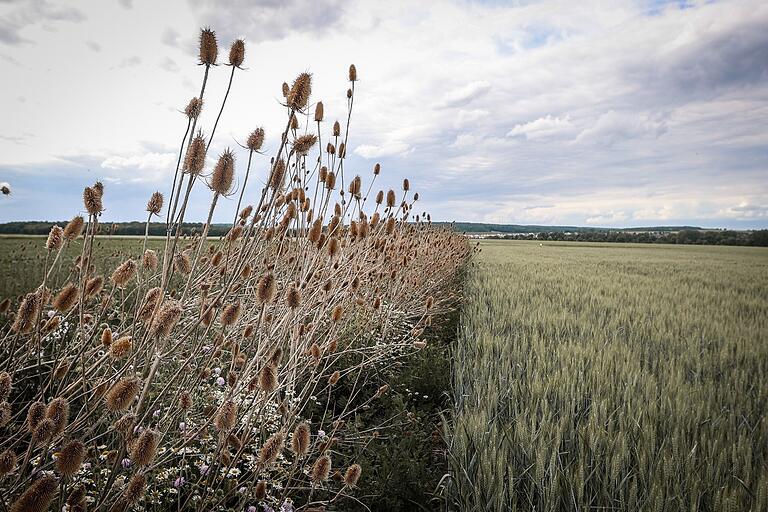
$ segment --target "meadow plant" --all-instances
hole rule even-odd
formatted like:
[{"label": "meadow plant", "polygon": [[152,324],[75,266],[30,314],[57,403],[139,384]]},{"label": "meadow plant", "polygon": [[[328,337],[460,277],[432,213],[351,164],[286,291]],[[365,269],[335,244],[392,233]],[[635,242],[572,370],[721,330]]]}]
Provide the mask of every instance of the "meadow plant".
[{"label": "meadow plant", "polygon": [[[346,124],[334,123],[327,139],[320,138],[326,123],[323,103],[312,103],[312,76],[304,72],[282,90],[286,119],[276,152],[266,161],[264,128],[253,129],[240,149],[223,151],[208,170],[209,151],[234,80],[247,57],[244,41],[234,41],[223,67],[215,32],[205,28],[200,35],[199,62],[203,74],[200,92],[183,110],[186,123],[169,194],[153,193],[146,204],[147,225],[165,209],[167,232],[161,248],[149,249],[146,233],[141,247],[108,273],[99,273],[100,221],[111,191],[100,183],[84,188],[82,209],[65,227],[53,226],[46,242],[40,284],[14,301],[4,301],[0,355],[0,504],[13,512],[65,508],[69,510],[264,510],[335,506],[349,499],[367,470],[355,458],[376,433],[376,424],[348,432],[357,415],[388,391],[377,369],[424,346],[423,330],[455,303],[454,278],[469,250],[463,237],[432,226],[428,215],[413,215],[416,196],[405,179],[402,191],[380,191],[368,202],[381,168],[377,163],[367,188],[360,175],[350,177],[345,158],[358,69],[349,67]],[[182,232],[193,188],[207,186],[212,193],[207,222],[199,234],[190,238]],[[214,101],[204,95],[213,71],[229,66],[229,84],[207,136],[203,130],[201,113]],[[220,240],[207,240],[216,206],[237,196],[237,214],[227,235]],[[265,185],[252,196],[245,189],[260,163],[267,171],[259,177]],[[62,262],[65,248],[79,245],[79,255],[71,262]],[[335,394],[341,383],[347,384],[343,401]],[[70,271],[54,273],[57,264]]]}]

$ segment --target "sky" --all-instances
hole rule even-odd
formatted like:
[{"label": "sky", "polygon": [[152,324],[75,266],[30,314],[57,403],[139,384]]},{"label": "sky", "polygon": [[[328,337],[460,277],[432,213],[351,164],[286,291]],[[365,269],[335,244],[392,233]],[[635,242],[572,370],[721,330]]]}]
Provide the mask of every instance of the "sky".
[{"label": "sky", "polygon": [[[237,180],[242,179],[248,154],[238,146],[257,126],[266,129],[265,155],[256,155],[244,202],[254,202],[286,121],[280,86],[305,71],[313,73],[313,100],[325,103],[324,139],[336,118],[346,123],[347,68],[353,62],[358,71],[346,170],[361,175],[367,184],[378,161],[383,169],[375,188],[396,188],[406,176],[421,197],[416,210],[429,212],[434,220],[613,227],[679,225],[745,229],[768,228],[768,4],[759,0],[710,2],[610,1],[494,1],[214,0],[0,0],[0,181],[10,184],[12,195],[0,197],[0,220],[64,220],[82,212],[81,189],[99,179],[105,184],[105,221],[145,220],[145,203],[155,189],[168,194],[186,122],[182,109],[199,91],[204,69],[196,64],[199,28],[209,26],[217,32],[222,64],[234,38],[246,40],[245,69],[238,70],[210,152],[211,160],[228,146],[235,150]],[[226,88],[230,68],[221,64],[211,70],[201,124],[209,133]],[[193,194],[188,220],[205,221],[211,193],[200,183]],[[237,197],[221,201],[213,222],[231,222]]]}]

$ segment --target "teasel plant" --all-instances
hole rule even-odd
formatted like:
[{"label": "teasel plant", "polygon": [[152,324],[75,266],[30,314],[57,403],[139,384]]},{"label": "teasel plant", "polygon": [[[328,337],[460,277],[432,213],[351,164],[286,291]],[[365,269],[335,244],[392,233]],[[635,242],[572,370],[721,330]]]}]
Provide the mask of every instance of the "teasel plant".
[{"label": "teasel plant", "polygon": [[[303,73],[282,89],[286,118],[277,150],[266,160],[264,128],[257,128],[245,138],[246,159],[227,148],[206,172],[208,154],[237,70],[245,72],[245,42],[236,40],[229,53],[229,84],[208,137],[204,136],[201,113],[207,81],[217,68],[218,45],[214,31],[205,28],[200,35],[199,63],[203,71],[200,93],[183,109],[186,121],[168,198],[156,191],[146,204],[147,226],[140,245],[112,270],[104,272],[98,243],[100,218],[110,198],[101,182],[85,188],[83,195],[84,216],[76,215],[65,228],[54,226],[43,248],[46,252],[40,285],[0,311],[0,504],[9,511],[43,510],[50,505],[69,510],[266,510],[282,506],[308,509],[355,500],[354,491],[367,472],[359,459],[382,425],[353,426],[359,412],[375,405],[390,388],[379,370],[425,347],[424,331],[455,307],[459,293],[456,278],[471,252],[464,236],[432,225],[427,215],[416,215],[407,179],[401,191],[378,191],[368,213],[365,206],[382,166],[375,164],[368,187],[358,175],[342,187],[357,69],[350,66],[345,129],[336,121],[325,139],[320,136],[325,113],[322,102],[312,103],[312,75]],[[204,181],[212,195],[203,231],[190,237],[182,231],[192,189]],[[227,234],[218,241],[207,236],[217,206],[237,195],[237,214]],[[149,222],[166,208],[166,230],[161,253],[150,248]],[[65,246],[81,246],[69,272],[54,272]],[[264,185],[253,193],[245,189],[253,172]],[[247,162],[243,180],[236,186],[240,161]]]}]

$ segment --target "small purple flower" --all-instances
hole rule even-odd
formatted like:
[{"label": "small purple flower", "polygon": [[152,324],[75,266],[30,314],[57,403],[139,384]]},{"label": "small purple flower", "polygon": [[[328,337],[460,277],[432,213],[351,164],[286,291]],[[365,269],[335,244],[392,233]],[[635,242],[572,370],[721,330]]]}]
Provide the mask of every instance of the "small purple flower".
[{"label": "small purple flower", "polygon": [[326,432],[324,430],[320,429],[319,431],[318,429],[318,434],[316,434],[320,437],[324,437],[326,436]]},{"label": "small purple flower", "polygon": [[209,470],[209,466],[207,465],[202,465],[200,468],[200,474],[203,476],[207,475]]},{"label": "small purple flower", "polygon": [[257,512],[257,508],[255,506],[251,505],[247,507],[246,512]]},{"label": "small purple flower", "polygon": [[185,481],[184,477],[179,476],[174,482],[174,487],[178,489],[178,488],[182,487],[185,483]]},{"label": "small purple flower", "polygon": [[184,422],[180,422],[179,425],[179,430],[183,432],[184,431],[186,430],[186,423]]},{"label": "small purple flower", "polygon": [[160,415],[161,411],[158,409],[153,412],[153,416],[154,418],[158,418]]},{"label": "small purple flower", "polygon": [[290,499],[286,499],[281,506],[280,511],[281,512],[294,512],[294,506],[291,500]]},{"label": "small purple flower", "polygon": [[226,382],[224,378],[222,377],[218,377],[216,380],[216,384],[219,386],[224,386]]},{"label": "small purple flower", "polygon": [[238,491],[241,494],[245,494],[247,492],[247,488],[243,486],[239,488]]},{"label": "small purple flower", "polygon": [[124,458],[123,460],[122,458],[121,464],[124,469],[127,469],[132,466],[132,462],[130,458]]},{"label": "small purple flower", "polygon": [[264,512],[274,512],[274,509],[267,505],[264,505]]},{"label": "small purple flower", "polygon": [[219,367],[215,367],[217,368],[213,368],[215,369],[213,370],[216,375],[220,375],[221,371],[221,368]]},{"label": "small purple flower", "polygon": [[143,427],[139,425],[136,425],[134,428],[134,434],[138,434],[142,432],[143,431]]}]

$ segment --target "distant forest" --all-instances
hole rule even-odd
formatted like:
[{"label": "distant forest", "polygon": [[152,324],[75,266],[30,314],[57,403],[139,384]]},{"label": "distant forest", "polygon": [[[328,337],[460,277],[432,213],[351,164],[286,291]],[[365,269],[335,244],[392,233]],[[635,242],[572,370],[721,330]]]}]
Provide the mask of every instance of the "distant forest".
[{"label": "distant forest", "polygon": [[[455,230],[479,237],[493,239],[600,242],[683,244],[749,246],[768,246],[768,230],[756,230],[744,231],[705,229],[692,226],[664,226],[633,228],[609,228],[566,226],[516,225],[467,223],[443,223],[437,222],[433,224],[451,227]],[[41,221],[23,221],[0,224],[0,234],[47,235],[54,223],[63,227],[68,221],[51,222]],[[100,225],[100,234],[105,235],[145,235],[145,222],[127,222],[113,223],[105,222]],[[193,235],[202,231],[203,223],[183,223],[181,232],[186,235]],[[213,224],[208,235],[216,237],[225,235],[232,226],[227,224]],[[150,236],[164,236],[166,232],[166,224],[162,223],[151,223],[149,229]]]}]

